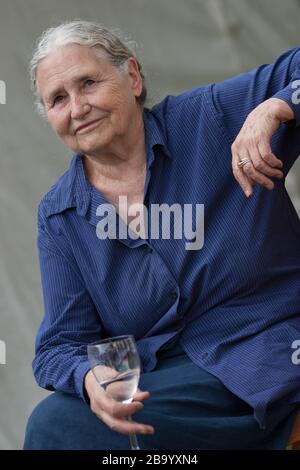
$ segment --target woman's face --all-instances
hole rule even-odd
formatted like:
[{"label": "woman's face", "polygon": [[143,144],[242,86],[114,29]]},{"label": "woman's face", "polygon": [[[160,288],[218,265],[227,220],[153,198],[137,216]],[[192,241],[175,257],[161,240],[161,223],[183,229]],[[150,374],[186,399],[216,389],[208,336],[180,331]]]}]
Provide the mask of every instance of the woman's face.
[{"label": "woman's face", "polygon": [[128,60],[128,73],[122,73],[104,58],[98,55],[94,49],[77,45],[67,45],[56,50],[40,62],[37,73],[37,86],[45,108],[49,122],[54,130],[67,146],[75,152],[87,155],[95,155],[113,151],[114,147],[122,142],[140,109],[136,99],[142,92],[142,80],[134,57]]}]

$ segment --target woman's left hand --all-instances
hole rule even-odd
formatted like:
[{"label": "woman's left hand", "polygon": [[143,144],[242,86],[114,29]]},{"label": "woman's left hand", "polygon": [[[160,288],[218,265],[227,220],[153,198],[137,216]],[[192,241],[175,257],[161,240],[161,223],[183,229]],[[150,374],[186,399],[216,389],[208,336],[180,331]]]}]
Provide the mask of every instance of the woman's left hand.
[{"label": "woman's left hand", "polygon": [[248,198],[252,194],[254,185],[259,184],[270,190],[274,188],[274,182],[270,179],[273,177],[281,179],[284,175],[282,171],[283,163],[272,152],[270,145],[271,138],[282,122],[294,119],[294,113],[287,103],[282,100],[275,98],[270,98],[258,106],[249,114],[231,148],[232,152],[232,167],[234,176]]}]

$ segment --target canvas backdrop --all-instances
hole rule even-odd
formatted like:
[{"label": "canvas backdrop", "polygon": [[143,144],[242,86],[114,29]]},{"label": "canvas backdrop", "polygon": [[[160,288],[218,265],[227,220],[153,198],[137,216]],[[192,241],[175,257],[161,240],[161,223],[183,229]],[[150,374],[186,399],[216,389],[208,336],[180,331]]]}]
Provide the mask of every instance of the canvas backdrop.
[{"label": "canvas backdrop", "polygon": [[[300,2],[295,0],[150,0],[52,0],[0,0],[0,79],[6,82],[6,104],[0,104],[0,294],[0,340],[5,340],[7,351],[7,365],[0,365],[0,449],[20,449],[22,445],[26,420],[32,409],[46,393],[38,388],[32,375],[31,364],[34,353],[35,334],[43,314],[36,245],[36,212],[38,203],[51,184],[62,174],[69,165],[71,154],[54,135],[48,125],[35,113],[27,70],[34,42],[44,29],[65,20],[77,19],[96,20],[108,27],[121,29],[127,37],[135,40],[139,45],[138,54],[145,67],[151,105],[168,94],[177,94],[191,87],[224,79],[240,72],[274,60],[281,52],[300,43]],[[300,213],[300,162],[298,161],[289,177],[288,186],[293,200]]]}]

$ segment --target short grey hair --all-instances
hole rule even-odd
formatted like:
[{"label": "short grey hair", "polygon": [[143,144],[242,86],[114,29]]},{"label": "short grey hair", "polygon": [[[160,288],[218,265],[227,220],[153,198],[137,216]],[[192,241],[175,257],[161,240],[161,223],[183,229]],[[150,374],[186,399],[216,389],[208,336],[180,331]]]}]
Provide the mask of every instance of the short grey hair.
[{"label": "short grey hair", "polygon": [[69,22],[65,22],[57,26],[45,30],[37,41],[36,47],[32,58],[30,62],[30,73],[31,85],[36,98],[36,104],[39,114],[45,117],[45,110],[38,90],[36,78],[39,63],[44,59],[52,52],[60,47],[71,44],[75,44],[93,48],[98,48],[105,56],[110,63],[122,71],[127,70],[126,66],[129,58],[133,57],[136,59],[143,82],[143,86],[141,94],[137,99],[140,104],[144,105],[147,95],[144,76],[141,65],[132,50],[133,42],[126,41],[128,46],[125,44],[125,40],[121,40],[118,36],[116,31],[110,30],[97,23],[79,20]]}]

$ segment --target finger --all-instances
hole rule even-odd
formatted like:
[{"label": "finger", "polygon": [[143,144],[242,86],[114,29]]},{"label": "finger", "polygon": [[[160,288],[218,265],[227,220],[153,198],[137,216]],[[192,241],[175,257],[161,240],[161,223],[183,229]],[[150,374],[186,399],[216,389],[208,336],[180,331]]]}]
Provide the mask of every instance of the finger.
[{"label": "finger", "polygon": [[146,400],[150,398],[150,393],[147,391],[142,391],[138,389],[133,398],[133,400],[141,401]]},{"label": "finger", "polygon": [[266,188],[270,190],[274,189],[274,184],[272,180],[268,178],[261,173],[256,170],[253,165],[251,161],[250,161],[243,165],[242,170],[245,175],[252,180]]},{"label": "finger", "polygon": [[91,404],[91,410],[95,413],[101,415],[102,411],[116,418],[122,418],[136,413],[142,410],[145,406],[139,401],[135,401],[131,403],[127,404],[116,401],[110,398],[105,395],[101,396],[101,398],[97,397]]},{"label": "finger", "polygon": [[271,166],[263,160],[262,156],[259,152],[258,148],[254,147],[249,151],[250,158],[255,169],[259,172],[267,176],[272,177],[276,177],[280,179],[282,179],[284,175],[282,171],[275,167]]},{"label": "finger", "polygon": [[236,152],[232,151],[232,166],[233,174],[236,180],[239,184],[247,197],[251,196],[252,192],[253,192],[251,179],[245,174],[244,173],[242,169],[238,164],[240,160],[239,157]]},{"label": "finger", "polygon": [[102,421],[111,429],[120,433],[128,435],[133,434],[154,434],[154,428],[149,425],[140,423],[130,420],[130,421],[124,418],[122,419],[118,419],[111,416],[105,412],[102,412],[101,417]]},{"label": "finger", "polygon": [[269,144],[265,142],[260,142],[258,145],[258,150],[261,156],[262,160],[268,164],[270,166],[276,168],[276,167],[281,168],[283,167],[283,164],[281,160],[276,157],[273,153]]}]

